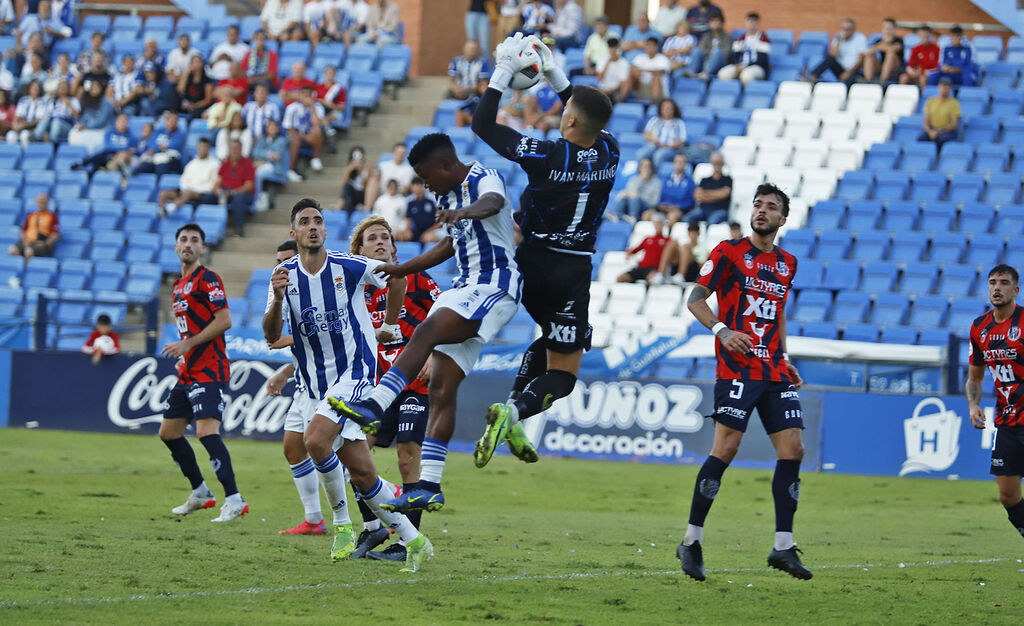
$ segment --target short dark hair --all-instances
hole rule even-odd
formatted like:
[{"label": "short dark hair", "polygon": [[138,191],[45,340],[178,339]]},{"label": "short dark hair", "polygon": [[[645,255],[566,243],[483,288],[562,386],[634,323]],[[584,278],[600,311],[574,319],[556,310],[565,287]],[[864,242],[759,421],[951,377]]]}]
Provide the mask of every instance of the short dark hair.
[{"label": "short dark hair", "polygon": [[431,133],[424,136],[417,141],[409,152],[407,159],[408,163],[414,168],[426,161],[441,156],[454,159],[457,158],[455,147],[448,135],[441,133]]},{"label": "short dark hair", "polygon": [[924,30],[932,33],[932,29],[930,25],[926,24],[920,24],[922,25],[918,26],[917,30]]},{"label": "short dark hair", "polygon": [[204,136],[199,138],[197,143],[204,143],[208,145],[211,145],[211,141],[208,137]]},{"label": "short dark hair", "polygon": [[999,275],[1004,274],[1009,275],[1012,279],[1014,284],[1017,284],[1019,280],[1019,272],[1013,267],[1006,264],[998,264],[991,269],[988,276],[990,278],[995,275]]},{"label": "short dark hair", "polygon": [[421,185],[425,184],[425,180],[418,176],[416,176],[411,180],[410,185]]},{"label": "short dark hair", "polygon": [[620,42],[620,38],[612,36],[614,37],[609,37],[606,41],[607,46],[610,48],[614,48],[619,46]]},{"label": "short dark hair", "polygon": [[645,43],[653,43],[660,46],[660,42],[658,38],[653,36],[646,38]]},{"label": "short dark hair", "polygon": [[595,135],[607,125],[612,113],[613,106],[609,97],[597,88],[584,85],[577,85],[572,88],[573,106],[584,115],[590,131]]},{"label": "short dark hair", "polygon": [[788,217],[790,208],[790,199],[788,195],[778,187],[771,183],[761,183],[756,189],[754,196],[755,200],[759,195],[776,195],[782,205],[782,212],[784,217]]},{"label": "short dark hair", "polygon": [[730,229],[737,228],[742,228],[739,222],[733,221],[729,221],[728,225]]},{"label": "short dark hair", "polygon": [[277,252],[289,251],[293,251],[297,252],[298,250],[296,240],[290,239],[284,242],[277,247]]},{"label": "short dark hair", "polygon": [[99,324],[111,325],[112,321],[109,315],[105,314],[100,314],[97,318],[96,323]]},{"label": "short dark hair", "polygon": [[950,34],[957,35],[962,35],[963,31],[962,27],[958,25],[954,25],[950,30]]},{"label": "short dark hair", "polygon": [[689,232],[700,232],[700,224],[695,220],[688,223],[687,230]]},{"label": "short dark hair", "polygon": [[883,23],[889,23],[893,25],[894,27],[896,24],[896,20],[891,17],[887,17],[883,19]]},{"label": "short dark hair", "polygon": [[323,209],[316,200],[309,198],[304,198],[295,203],[291,211],[290,218],[290,224],[294,226],[296,215],[307,208],[315,208],[323,217]]},{"label": "short dark hair", "polygon": [[746,14],[746,18],[749,19],[753,19],[759,21],[760,17],[758,13],[753,11]]},{"label": "short dark hair", "polygon": [[189,222],[179,227],[175,232],[175,241],[177,240],[181,232],[186,231],[192,231],[197,232],[200,236],[202,242],[205,243],[205,232],[197,223],[193,222]]}]

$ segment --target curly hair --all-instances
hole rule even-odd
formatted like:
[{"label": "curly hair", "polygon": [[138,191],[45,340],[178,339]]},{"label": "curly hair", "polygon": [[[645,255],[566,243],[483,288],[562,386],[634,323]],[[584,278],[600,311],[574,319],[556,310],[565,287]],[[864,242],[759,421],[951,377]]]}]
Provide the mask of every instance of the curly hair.
[{"label": "curly hair", "polygon": [[351,237],[350,244],[350,253],[354,254],[358,254],[363,242],[363,237],[366,230],[373,226],[382,226],[386,228],[392,240],[392,259],[397,261],[397,248],[394,243],[394,235],[391,227],[385,218],[376,215],[372,215],[363,219],[356,227]]}]

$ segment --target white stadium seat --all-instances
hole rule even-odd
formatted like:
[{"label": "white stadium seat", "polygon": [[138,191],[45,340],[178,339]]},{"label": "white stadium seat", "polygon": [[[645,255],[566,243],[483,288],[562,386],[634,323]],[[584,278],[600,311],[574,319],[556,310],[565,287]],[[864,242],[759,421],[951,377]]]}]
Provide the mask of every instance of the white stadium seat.
[{"label": "white stadium seat", "polygon": [[780,188],[788,195],[792,198],[798,195],[801,178],[801,172],[795,168],[789,167],[779,167],[770,169],[767,174],[766,179]]},{"label": "white stadium seat", "polygon": [[859,168],[863,158],[864,150],[862,144],[856,141],[849,141],[845,142],[836,142],[832,143],[829,154],[827,165],[832,170],[846,171]]},{"label": "white stadium seat", "polygon": [[837,178],[836,174],[833,170],[816,168],[809,170],[804,170],[801,189],[801,198],[811,206],[818,201],[831,198],[836,188]]},{"label": "white stadium seat", "polygon": [[892,120],[888,115],[880,113],[870,114],[860,116],[857,131],[855,138],[865,150],[875,143],[887,142],[891,134],[892,124]]},{"label": "white stadium seat", "polygon": [[865,113],[873,113],[878,111],[883,97],[882,86],[875,84],[862,84],[858,83],[851,86],[849,90],[846,107],[846,111],[854,114],[858,116]]},{"label": "white stadium seat", "polygon": [[645,316],[652,317],[671,317],[676,315],[682,303],[682,289],[676,285],[657,285],[649,287],[643,311]]},{"label": "white stadium seat", "polygon": [[639,313],[645,299],[646,285],[642,283],[617,283],[610,286],[609,301],[607,307],[607,313],[613,317],[626,316],[634,316]]},{"label": "white stadium seat", "polygon": [[837,83],[819,82],[814,86],[812,94],[811,109],[824,115],[830,113],[842,110],[847,97],[847,89],[845,84],[841,83]]},{"label": "white stadium seat", "polygon": [[847,140],[851,138],[857,125],[857,118],[853,113],[836,111],[823,116],[821,131],[819,137],[823,140],[830,142],[834,140]]},{"label": "white stadium seat", "polygon": [[779,86],[776,94],[774,108],[781,111],[805,110],[807,108],[811,98],[811,84],[797,81],[783,81]]},{"label": "white stadium seat", "polygon": [[590,287],[590,302],[589,311],[590,315],[600,314],[603,310],[607,302],[609,294],[609,289],[606,284],[598,283],[592,283]]},{"label": "white stadium seat", "polygon": [[598,282],[605,283],[614,283],[619,275],[628,269],[629,263],[625,251],[608,251],[605,254],[598,272]]},{"label": "white stadium seat", "polygon": [[[694,167],[692,176],[695,183],[698,183],[705,178],[712,176],[713,172],[713,166],[708,162],[703,162],[698,164]],[[726,137],[725,142],[729,141],[730,139],[734,139],[734,137]],[[726,167],[728,167],[729,161],[726,157]],[[749,163],[749,154],[747,158],[747,163]],[[738,139],[746,139],[744,136]]]},{"label": "white stadium seat", "polygon": [[758,151],[754,163],[755,166],[762,169],[768,169],[786,165],[789,163],[790,157],[793,151],[793,142],[787,138],[769,138],[758,141]]},{"label": "white stadium seat", "polygon": [[756,139],[774,138],[779,135],[784,123],[784,114],[782,110],[774,109],[755,109],[751,115],[747,130],[747,136]]},{"label": "white stadium seat", "polygon": [[810,111],[792,111],[786,113],[786,125],[783,134],[786,137],[794,141],[799,141],[814,138],[818,133],[819,128],[821,124],[821,117],[818,112]]},{"label": "white stadium seat", "polygon": [[824,165],[829,150],[829,146],[827,142],[822,140],[806,140],[796,143],[791,162],[791,166],[802,170],[812,168],[820,167]]},{"label": "white stadium seat", "polygon": [[[726,167],[732,168],[733,167],[749,165],[757,149],[757,145],[755,141],[752,137],[740,136],[728,136],[724,138],[720,151],[725,161]],[[699,182],[703,177],[698,178],[697,170],[695,168],[694,177],[695,181]],[[697,166],[699,169],[703,164]],[[711,164],[707,164],[709,168]]]},{"label": "white stadium seat", "polygon": [[890,116],[894,121],[900,117],[913,114],[916,109],[920,95],[918,86],[914,85],[890,85],[886,91],[882,107],[882,112]]}]

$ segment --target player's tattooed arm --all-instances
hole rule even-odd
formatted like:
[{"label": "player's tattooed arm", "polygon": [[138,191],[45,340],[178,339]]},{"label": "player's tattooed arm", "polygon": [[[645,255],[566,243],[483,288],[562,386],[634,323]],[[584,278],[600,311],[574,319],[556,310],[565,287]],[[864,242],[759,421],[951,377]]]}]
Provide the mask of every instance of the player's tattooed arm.
[{"label": "player's tattooed arm", "polygon": [[[692,288],[687,300],[687,307],[697,320],[707,328],[714,332],[714,328],[720,321],[705,301],[711,294],[707,287],[696,283]],[[725,328],[720,328],[716,334],[723,347],[729,351],[741,354],[745,354],[751,350],[754,344],[751,336]]]},{"label": "player's tattooed arm", "polygon": [[970,420],[975,428],[984,428],[985,424],[985,418],[984,411],[980,405],[982,396],[982,382],[984,375],[984,366],[969,365],[968,378],[965,384],[965,392],[968,403]]}]

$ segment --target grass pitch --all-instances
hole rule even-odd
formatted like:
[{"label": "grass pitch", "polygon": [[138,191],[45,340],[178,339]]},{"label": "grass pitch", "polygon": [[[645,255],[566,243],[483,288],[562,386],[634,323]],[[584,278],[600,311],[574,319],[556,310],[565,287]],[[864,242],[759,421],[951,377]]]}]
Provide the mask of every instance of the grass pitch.
[{"label": "grass pitch", "polygon": [[[216,508],[178,519],[169,510],[183,501],[188,487],[157,437],[12,430],[0,429],[0,623],[301,623],[318,622],[477,623],[488,621],[599,624],[787,622],[792,623],[1024,623],[1024,543],[1009,526],[991,483],[804,474],[795,532],[815,579],[806,583],[765,567],[774,524],[769,472],[729,470],[707,523],[705,549],[709,580],[701,584],[682,576],[674,550],[684,531],[696,468],[547,459],[529,467],[507,456],[496,457],[485,470],[476,470],[466,455],[451,455],[446,472],[446,509],[424,516],[423,528],[435,545],[436,555],[418,575],[400,574],[400,564],[368,561],[329,562],[330,538],[279,536],[275,532],[301,521],[301,508],[278,444],[229,439],[239,485],[253,511],[233,524],[211,524]],[[375,452],[382,474],[397,478],[392,450]],[[222,501],[220,488],[204,461],[208,482]],[[196,443],[197,458],[206,459],[205,451]]]}]

